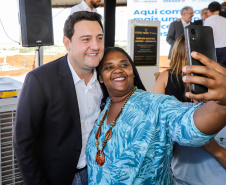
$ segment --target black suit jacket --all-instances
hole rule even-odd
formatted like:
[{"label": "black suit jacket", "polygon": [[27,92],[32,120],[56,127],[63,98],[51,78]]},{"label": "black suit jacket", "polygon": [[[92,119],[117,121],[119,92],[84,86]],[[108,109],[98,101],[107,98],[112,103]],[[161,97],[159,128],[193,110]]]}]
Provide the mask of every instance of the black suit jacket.
[{"label": "black suit jacket", "polygon": [[74,177],[82,146],[81,126],[76,92],[72,76],[67,61],[67,55],[63,57],[42,66],[30,72],[26,77],[19,100],[14,128],[14,146],[20,170],[26,185],[71,185]]},{"label": "black suit jacket", "polygon": [[183,26],[182,21],[175,21],[170,24],[166,40],[171,46],[169,52],[168,58],[171,59],[172,49],[177,38],[184,33],[184,29]]}]

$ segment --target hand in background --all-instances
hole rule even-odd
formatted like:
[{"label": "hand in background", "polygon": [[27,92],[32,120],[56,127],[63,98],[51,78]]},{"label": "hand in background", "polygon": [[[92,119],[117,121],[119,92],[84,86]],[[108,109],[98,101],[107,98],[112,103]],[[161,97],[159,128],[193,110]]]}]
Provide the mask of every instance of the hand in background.
[{"label": "hand in background", "polygon": [[225,149],[218,144],[215,139],[212,139],[211,141],[206,144],[202,146],[202,148],[211,154],[226,168],[226,149]]}]

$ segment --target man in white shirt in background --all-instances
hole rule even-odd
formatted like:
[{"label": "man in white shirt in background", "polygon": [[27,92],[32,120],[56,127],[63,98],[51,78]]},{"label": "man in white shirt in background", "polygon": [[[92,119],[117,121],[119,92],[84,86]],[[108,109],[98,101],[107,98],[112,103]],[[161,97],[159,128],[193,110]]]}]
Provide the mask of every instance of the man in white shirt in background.
[{"label": "man in white shirt in background", "polygon": [[82,0],[82,2],[80,4],[73,6],[71,10],[70,15],[74,13],[75,12],[82,11],[97,12],[96,8],[100,6],[99,5],[101,1],[102,0]]},{"label": "man in white shirt in background", "polygon": [[217,58],[217,62],[223,66],[226,67],[226,36],[225,32],[226,24],[226,18],[223,18],[225,17],[219,15],[219,14],[221,10],[221,5],[217,2],[213,2],[208,5],[208,11],[209,17],[205,20],[204,25],[204,26],[208,26],[212,27],[213,31],[215,45]]}]

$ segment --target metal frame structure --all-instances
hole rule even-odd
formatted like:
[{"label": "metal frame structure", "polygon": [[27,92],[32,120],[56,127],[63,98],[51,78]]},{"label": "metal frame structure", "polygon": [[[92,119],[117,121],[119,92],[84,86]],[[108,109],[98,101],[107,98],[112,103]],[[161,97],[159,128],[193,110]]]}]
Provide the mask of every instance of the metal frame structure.
[{"label": "metal frame structure", "polygon": [[22,179],[16,159],[13,147],[13,126],[15,118],[16,112],[17,103],[21,88],[22,88],[22,83],[12,79],[8,77],[0,77],[0,89],[1,89],[0,93],[4,93],[4,91],[10,90],[14,89],[17,93],[17,97],[9,98],[2,98],[0,95],[0,157],[0,184],[3,185],[22,185],[24,184]]}]

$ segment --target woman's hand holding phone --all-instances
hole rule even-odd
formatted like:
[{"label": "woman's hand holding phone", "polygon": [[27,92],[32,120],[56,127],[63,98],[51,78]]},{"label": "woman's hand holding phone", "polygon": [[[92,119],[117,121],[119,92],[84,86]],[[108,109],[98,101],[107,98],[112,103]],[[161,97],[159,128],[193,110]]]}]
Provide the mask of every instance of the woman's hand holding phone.
[{"label": "woman's hand holding phone", "polygon": [[192,76],[188,75],[183,77],[183,81],[186,83],[190,83],[199,84],[204,86],[208,88],[208,91],[204,93],[198,94],[194,94],[191,92],[186,92],[186,96],[189,98],[194,99],[205,102],[207,101],[211,101],[212,100],[221,105],[226,105],[226,69],[216,62],[210,59],[204,55],[200,53],[192,51],[191,54],[192,58],[193,58],[200,61],[204,66],[198,65],[189,65],[183,68],[183,72],[187,74],[194,73],[204,75],[202,76]]},{"label": "woman's hand holding phone", "polygon": [[[188,65],[200,65],[200,66],[204,65],[197,60],[191,57],[191,52],[194,51],[198,52],[203,54],[209,58],[215,61],[217,61],[216,55],[216,51],[214,41],[213,32],[212,28],[208,26],[194,25],[190,25],[185,27],[185,37],[187,56],[187,61]],[[197,94],[204,93],[208,91],[207,87],[197,84],[190,84],[190,88],[192,93]],[[192,76],[199,76],[200,74],[195,73],[191,73]]]}]

